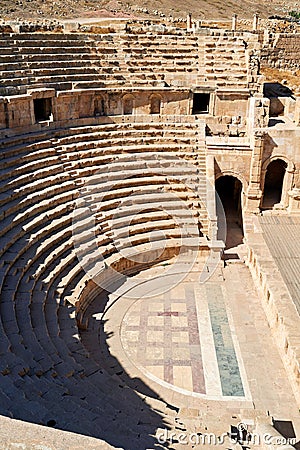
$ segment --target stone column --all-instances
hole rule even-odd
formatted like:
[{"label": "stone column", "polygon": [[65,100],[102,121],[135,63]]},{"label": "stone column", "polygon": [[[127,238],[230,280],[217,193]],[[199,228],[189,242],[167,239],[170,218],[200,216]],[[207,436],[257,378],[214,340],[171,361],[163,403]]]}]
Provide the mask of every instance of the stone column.
[{"label": "stone column", "polygon": [[236,31],[237,21],[237,14],[234,14],[232,17],[232,28],[231,26],[232,31]]},{"label": "stone column", "polygon": [[192,27],[192,15],[189,13],[187,16],[187,31],[190,31]]},{"label": "stone column", "polygon": [[257,14],[254,14],[253,21],[253,31],[257,31],[258,28],[259,18]]},{"label": "stone column", "polygon": [[261,184],[261,179],[262,157],[264,145],[264,139],[265,133],[259,130],[255,132],[254,137],[254,141],[253,145],[251,162],[250,175],[250,180],[249,185],[246,196],[247,196],[246,203],[246,211],[249,213],[257,213],[261,210],[259,208],[262,195]]}]

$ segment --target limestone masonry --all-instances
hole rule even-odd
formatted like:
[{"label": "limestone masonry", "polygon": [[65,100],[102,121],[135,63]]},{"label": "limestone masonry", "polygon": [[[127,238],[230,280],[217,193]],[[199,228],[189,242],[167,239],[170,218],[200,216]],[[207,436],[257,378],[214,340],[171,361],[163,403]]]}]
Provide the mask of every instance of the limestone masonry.
[{"label": "limestone masonry", "polygon": [[0,256],[0,449],[123,449],[127,450],[216,448],[300,449],[300,83],[300,32],[296,21],[283,30],[281,21],[241,20],[235,15],[229,23],[196,21],[191,17],[177,23],[125,20],[28,23],[0,22]]}]

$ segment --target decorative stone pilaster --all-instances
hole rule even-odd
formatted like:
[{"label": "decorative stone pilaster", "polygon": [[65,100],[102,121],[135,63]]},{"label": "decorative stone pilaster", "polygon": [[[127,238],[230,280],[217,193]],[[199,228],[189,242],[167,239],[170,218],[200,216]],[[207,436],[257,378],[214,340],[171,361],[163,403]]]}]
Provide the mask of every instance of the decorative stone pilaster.
[{"label": "decorative stone pilaster", "polygon": [[261,184],[261,177],[262,157],[264,145],[264,141],[265,133],[259,130],[254,132],[254,141],[253,145],[251,162],[249,186],[246,195],[246,213],[259,213],[260,209],[260,204],[262,195]]},{"label": "decorative stone pilaster", "polygon": [[[294,174],[294,168],[292,165],[291,169],[287,168],[286,171],[283,182],[281,199],[280,202],[280,208],[284,209],[288,208],[290,201],[289,189],[291,188],[293,180]],[[296,193],[296,197],[297,199],[297,195]]]},{"label": "decorative stone pilaster", "polygon": [[209,219],[208,235],[211,241],[216,241],[218,233],[218,224],[216,208],[215,183],[215,160],[213,155],[207,155],[206,158],[206,207]]}]

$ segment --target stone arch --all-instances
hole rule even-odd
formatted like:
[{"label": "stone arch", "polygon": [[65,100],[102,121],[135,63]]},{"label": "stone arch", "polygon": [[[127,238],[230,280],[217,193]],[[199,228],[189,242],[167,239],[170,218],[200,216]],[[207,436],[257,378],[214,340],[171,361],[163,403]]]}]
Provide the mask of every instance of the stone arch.
[{"label": "stone arch", "polygon": [[[244,233],[243,228],[243,218],[244,196],[246,185],[245,180],[241,181],[239,177],[232,171],[228,170],[217,175],[215,183],[216,197],[216,208],[218,223],[218,240],[223,238],[220,236],[225,236],[223,231],[226,231],[226,236],[225,249],[229,249],[237,246],[243,242]],[[226,221],[224,224],[224,216]]]},{"label": "stone arch", "polygon": [[134,96],[131,94],[125,94],[122,99],[123,113],[123,115],[132,115],[134,110]]},{"label": "stone arch", "polygon": [[248,182],[244,176],[240,173],[229,169],[225,170],[223,170],[217,173],[215,177],[215,180],[219,179],[221,177],[226,176],[230,176],[236,178],[241,182],[242,186],[242,194],[245,194],[247,191],[249,183]]},{"label": "stone arch", "polygon": [[295,166],[292,160],[291,160],[284,155],[275,155],[268,158],[263,162],[262,167],[262,171],[265,175],[267,168],[272,161],[277,160],[279,159],[284,161],[287,165],[286,171],[289,172],[293,173],[295,170]]},{"label": "stone arch", "polygon": [[284,155],[275,155],[265,160],[262,166],[262,191],[263,193],[261,203],[261,209],[283,209],[288,206],[289,200],[288,192],[292,187],[293,175],[295,171],[295,166],[293,162]]},{"label": "stone arch", "polygon": [[162,97],[158,94],[152,94],[150,98],[150,114],[159,114],[161,113],[161,109]]}]

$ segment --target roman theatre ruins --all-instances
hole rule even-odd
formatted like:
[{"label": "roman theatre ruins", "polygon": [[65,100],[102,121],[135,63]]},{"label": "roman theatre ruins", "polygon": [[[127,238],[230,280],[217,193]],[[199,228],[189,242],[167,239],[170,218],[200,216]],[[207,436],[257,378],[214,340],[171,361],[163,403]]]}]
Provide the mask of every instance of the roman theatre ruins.
[{"label": "roman theatre ruins", "polygon": [[[300,449],[300,83],[300,37],[297,25],[287,33],[276,20],[240,20],[235,15],[230,23],[200,22],[190,17],[179,23],[123,19],[93,23],[69,22],[1,22],[0,61],[1,236],[0,245],[0,449],[118,449],[133,450],[203,448]],[[293,73],[294,83],[279,74]],[[278,76],[273,80],[266,77],[272,71]]]}]

